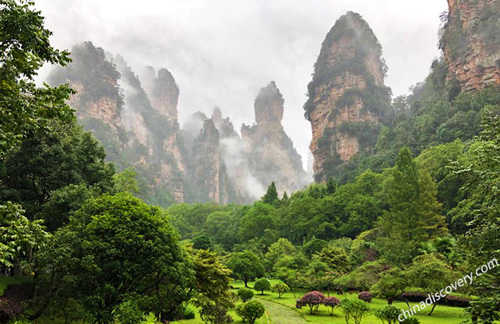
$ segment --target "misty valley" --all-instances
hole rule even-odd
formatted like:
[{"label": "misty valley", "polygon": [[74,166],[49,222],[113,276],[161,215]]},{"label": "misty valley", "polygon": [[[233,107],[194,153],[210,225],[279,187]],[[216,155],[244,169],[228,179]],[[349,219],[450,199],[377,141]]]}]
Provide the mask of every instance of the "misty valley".
[{"label": "misty valley", "polygon": [[[199,34],[206,38],[217,26],[222,41],[229,30],[238,30],[250,20],[273,27],[265,40],[273,44],[279,36],[293,49],[286,58],[283,50],[256,69],[248,52],[248,65],[242,75],[236,59],[224,58],[224,66],[205,58],[198,49],[212,50],[218,39],[203,40],[190,34],[191,26],[203,26],[203,21],[184,23],[161,13],[163,9],[180,15],[204,13],[206,4],[197,1],[162,3],[148,0],[127,14],[128,2],[116,6],[95,1],[83,2],[2,0],[0,10],[0,323],[25,324],[247,323],[252,324],[355,323],[409,324],[500,323],[500,0],[438,0],[449,8],[438,17],[439,57],[428,62],[429,73],[405,94],[394,94],[388,79],[391,61],[384,60],[383,41],[400,42],[399,60],[405,60],[405,41],[379,27],[386,19],[375,3],[364,0],[352,6],[365,12],[344,11],[328,21],[329,30],[318,43],[314,24],[300,33],[288,26],[312,10],[348,6],[340,2],[298,4],[244,0],[238,5],[251,7],[250,14],[217,0],[205,12],[210,19],[225,12],[235,14],[231,20],[212,20]],[[103,22],[111,7],[115,23],[123,19],[141,19],[152,28],[171,18],[171,29],[162,31],[176,53],[145,46],[154,55],[138,58],[136,50],[147,41],[124,29],[105,36],[110,29]],[[300,96],[291,91],[299,67],[292,62],[311,50],[315,56],[302,92],[306,92],[299,114],[294,106]],[[215,75],[210,83],[196,88],[202,64],[236,77],[225,81]],[[103,30],[98,42],[90,36],[79,42],[88,25],[66,25],[67,17],[79,17]],[[256,30],[255,35],[243,34],[234,44],[253,43],[262,31]],[[242,89],[247,92],[234,106],[228,98]],[[284,21],[270,19],[277,7],[285,11]],[[382,18],[372,30],[369,18]],[[302,148],[303,139],[311,139],[307,149]],[[422,35],[412,34],[417,47]],[[95,16],[85,17],[86,10],[95,11]],[[205,109],[192,103],[204,101]],[[395,12],[402,9],[389,1]],[[184,43],[174,42],[181,34]]]}]

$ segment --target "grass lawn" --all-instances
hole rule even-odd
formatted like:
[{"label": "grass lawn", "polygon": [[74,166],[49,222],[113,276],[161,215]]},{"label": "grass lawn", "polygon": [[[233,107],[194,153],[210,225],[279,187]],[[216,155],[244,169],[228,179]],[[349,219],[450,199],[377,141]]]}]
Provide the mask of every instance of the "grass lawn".
[{"label": "grass lawn", "polygon": [[14,284],[20,284],[28,282],[32,281],[32,277],[24,276],[16,276],[14,277],[10,276],[6,276],[0,275],[0,296],[4,296],[3,295],[8,286]]},{"label": "grass lawn", "polygon": [[[294,294],[290,292],[279,298],[277,294],[269,292],[262,295],[255,291],[255,299],[264,301],[271,320],[268,321],[265,316],[255,323],[260,324],[291,324],[312,323],[345,324],[344,318],[340,308],[335,308],[333,316],[329,315],[327,308],[321,305],[319,309],[314,315],[310,315],[308,306],[296,310],[295,303],[296,299],[303,295],[304,291]],[[427,316],[431,308],[429,307],[416,316],[422,324],[458,324],[463,322],[465,318],[463,308],[453,307],[438,305],[435,309],[432,316]],[[362,319],[362,324],[381,324],[382,322],[372,314],[374,311],[387,305],[387,300],[374,298],[369,305],[371,313]],[[203,323],[197,313],[197,318],[193,320],[184,320],[178,322],[184,324],[199,324]],[[335,296],[341,300],[345,298],[357,298],[357,294],[351,294],[339,295],[331,293],[330,296]],[[407,309],[407,304],[400,302],[396,302],[392,305],[402,309]],[[232,284],[237,289],[245,286],[243,282],[237,281]],[[242,323],[240,318],[233,312],[230,312],[236,323]],[[272,280],[272,285],[279,281]],[[249,283],[249,287],[253,287],[253,283]]]}]

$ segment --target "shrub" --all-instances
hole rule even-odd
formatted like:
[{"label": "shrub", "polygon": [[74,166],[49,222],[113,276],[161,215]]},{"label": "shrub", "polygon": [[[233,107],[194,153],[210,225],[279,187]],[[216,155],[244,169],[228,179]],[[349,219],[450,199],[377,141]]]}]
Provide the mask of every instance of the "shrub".
[{"label": "shrub", "polygon": [[244,303],[252,299],[254,295],[253,291],[250,289],[246,288],[242,288],[238,290],[238,296]]},{"label": "shrub", "polygon": [[372,294],[370,292],[364,291],[358,295],[358,299],[362,300],[369,303],[372,301]]},{"label": "shrub", "polygon": [[263,316],[265,312],[265,308],[263,304],[261,302],[254,300],[252,300],[248,302],[243,304],[239,304],[236,308],[235,312],[236,310],[237,315],[241,317],[243,321],[248,320],[249,324],[254,324],[257,319]]},{"label": "shrub", "polygon": [[136,324],[140,323],[141,317],[143,316],[143,312],[138,308],[137,303],[131,300],[126,300],[117,306],[113,311],[113,315],[114,319],[118,321],[121,324]]},{"label": "shrub", "polygon": [[278,298],[281,298],[282,295],[290,290],[290,288],[285,283],[281,283],[281,282],[276,284],[272,287],[272,291],[276,293],[278,293]]},{"label": "shrub", "polygon": [[386,305],[384,308],[380,309],[375,312],[375,316],[380,319],[383,323],[391,324],[395,324],[399,323],[398,316],[400,315],[401,311],[400,309],[394,306],[390,305]]},{"label": "shrub", "polygon": [[313,314],[319,307],[323,302],[325,298],[324,294],[315,290],[304,295],[298,302],[298,304],[303,305],[308,305],[310,309],[310,314]]},{"label": "shrub", "polygon": [[183,319],[194,319],[195,317],[195,311],[191,308],[187,308],[184,310]]},{"label": "shrub", "polygon": [[323,305],[324,305],[329,309],[330,315],[333,315],[334,308],[338,305],[340,305],[340,301],[338,298],[331,296],[333,297],[326,297],[323,301]]},{"label": "shrub", "polygon": [[369,310],[369,309],[366,303],[360,300],[344,299],[341,303],[341,307],[347,324],[349,324],[351,318],[354,322],[354,324],[359,324],[364,316]]},{"label": "shrub", "polygon": [[271,289],[271,284],[269,280],[265,278],[261,278],[256,281],[254,285],[254,289],[258,291],[261,291],[261,295],[263,295],[265,290],[270,291]]},{"label": "shrub", "polygon": [[417,318],[413,317],[411,317],[409,318],[404,320],[399,323],[403,324],[420,324],[420,322]]}]

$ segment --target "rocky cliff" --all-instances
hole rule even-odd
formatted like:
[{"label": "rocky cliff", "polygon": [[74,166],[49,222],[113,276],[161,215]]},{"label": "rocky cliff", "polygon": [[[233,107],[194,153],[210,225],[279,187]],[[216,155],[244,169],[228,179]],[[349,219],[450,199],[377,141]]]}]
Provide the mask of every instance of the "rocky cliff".
[{"label": "rocky cliff", "polygon": [[310,148],[314,157],[314,163],[313,167],[316,181],[324,181],[330,176],[336,176],[337,167],[350,160],[357,153],[370,153],[374,148],[380,127],[389,111],[390,107],[390,89],[384,85],[386,70],[385,63],[382,58],[382,49],[372,30],[358,13],[349,12],[338,20],[326,36],[314,69],[313,79],[308,86],[308,100],[305,105],[305,116],[311,123],[313,136]]},{"label": "rocky cliff", "polygon": [[212,202],[224,204],[231,202],[237,202],[238,198],[233,186],[232,182],[227,173],[227,169],[222,154],[219,131],[215,125],[214,120],[208,118],[204,120],[202,128],[194,140],[192,146],[192,150],[189,158],[188,179],[193,197],[192,200],[200,202]]},{"label": "rocky cliff", "polygon": [[444,57],[448,67],[448,82],[460,88],[456,90],[477,90],[492,85],[500,85],[500,2],[496,0],[448,0],[449,10],[447,15],[440,46],[444,53]]},{"label": "rocky cliff", "polygon": [[161,205],[167,205],[175,201],[184,202],[184,187],[185,169],[182,144],[179,134],[179,126],[177,120],[177,103],[179,91],[170,73],[166,69],[159,70],[158,77],[152,68],[148,69],[147,89],[152,91],[150,100],[139,79],[121,56],[111,58],[100,48],[96,48],[90,41],[73,47],[72,52],[73,62],[66,67],[54,70],[48,79],[51,84],[69,83],[77,92],[70,100],[70,106],[75,109],[80,123],[97,137],[105,147],[108,159],[116,164],[119,169],[132,167],[136,169],[140,186],[143,190],[140,196],[148,202]]},{"label": "rocky cliff", "polygon": [[136,170],[141,192],[139,196],[150,203],[165,206],[175,202],[212,202],[224,204],[234,202],[249,203],[260,198],[271,181],[275,181],[280,191],[293,191],[301,188],[308,180],[302,168],[301,158],[296,152],[290,139],[285,133],[281,124],[284,100],[274,82],[262,89],[255,102],[256,125],[242,127],[243,138],[238,134],[229,118],[224,116],[216,106],[210,118],[201,112],[194,114],[181,130],[178,120],[178,109],[179,89],[172,74],[166,69],[156,70],[147,66],[138,76],[121,56],[113,57],[88,41],[71,49],[73,62],[66,67],[55,69],[49,78],[51,84],[69,83],[77,92],[70,100],[70,104],[76,111],[79,122],[99,139],[105,148],[109,160],[115,163],[119,170],[132,167]]},{"label": "rocky cliff", "polygon": [[256,123],[251,126],[243,125],[241,129],[242,139],[249,153],[248,158],[248,172],[266,187],[273,181],[274,181],[279,192],[283,193],[285,191],[292,192],[301,189],[309,180],[303,168],[302,159],[295,149],[291,140],[285,132],[281,123],[284,111],[284,100],[282,95],[274,82],[261,89],[254,103],[255,119]]}]

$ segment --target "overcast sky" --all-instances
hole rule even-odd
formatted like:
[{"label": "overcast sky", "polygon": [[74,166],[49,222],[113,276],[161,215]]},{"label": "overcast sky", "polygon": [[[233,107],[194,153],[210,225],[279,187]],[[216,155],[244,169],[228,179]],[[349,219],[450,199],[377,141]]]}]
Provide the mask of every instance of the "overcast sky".
[{"label": "overcast sky", "polygon": [[396,95],[407,93],[410,86],[424,79],[433,60],[440,55],[437,46],[440,13],[447,10],[447,2],[443,0],[302,0],[114,0],[36,0],[36,6],[46,18],[46,26],[54,32],[52,43],[59,48],[69,49],[73,44],[88,40],[110,52],[122,55],[137,72],[144,65],[164,67],[171,71],[180,87],[179,113],[181,125],[193,112],[200,110],[210,115],[214,106],[219,106],[225,116],[230,116],[238,131],[242,123],[251,124],[254,120],[253,101],[261,88],[274,79],[285,99],[284,127],[306,164],[311,133],[310,124],[304,119],[302,106],[306,100],[307,86],[324,38],[337,19],[347,11],[359,12],[373,29],[383,48],[383,55],[389,68],[386,82]]}]

